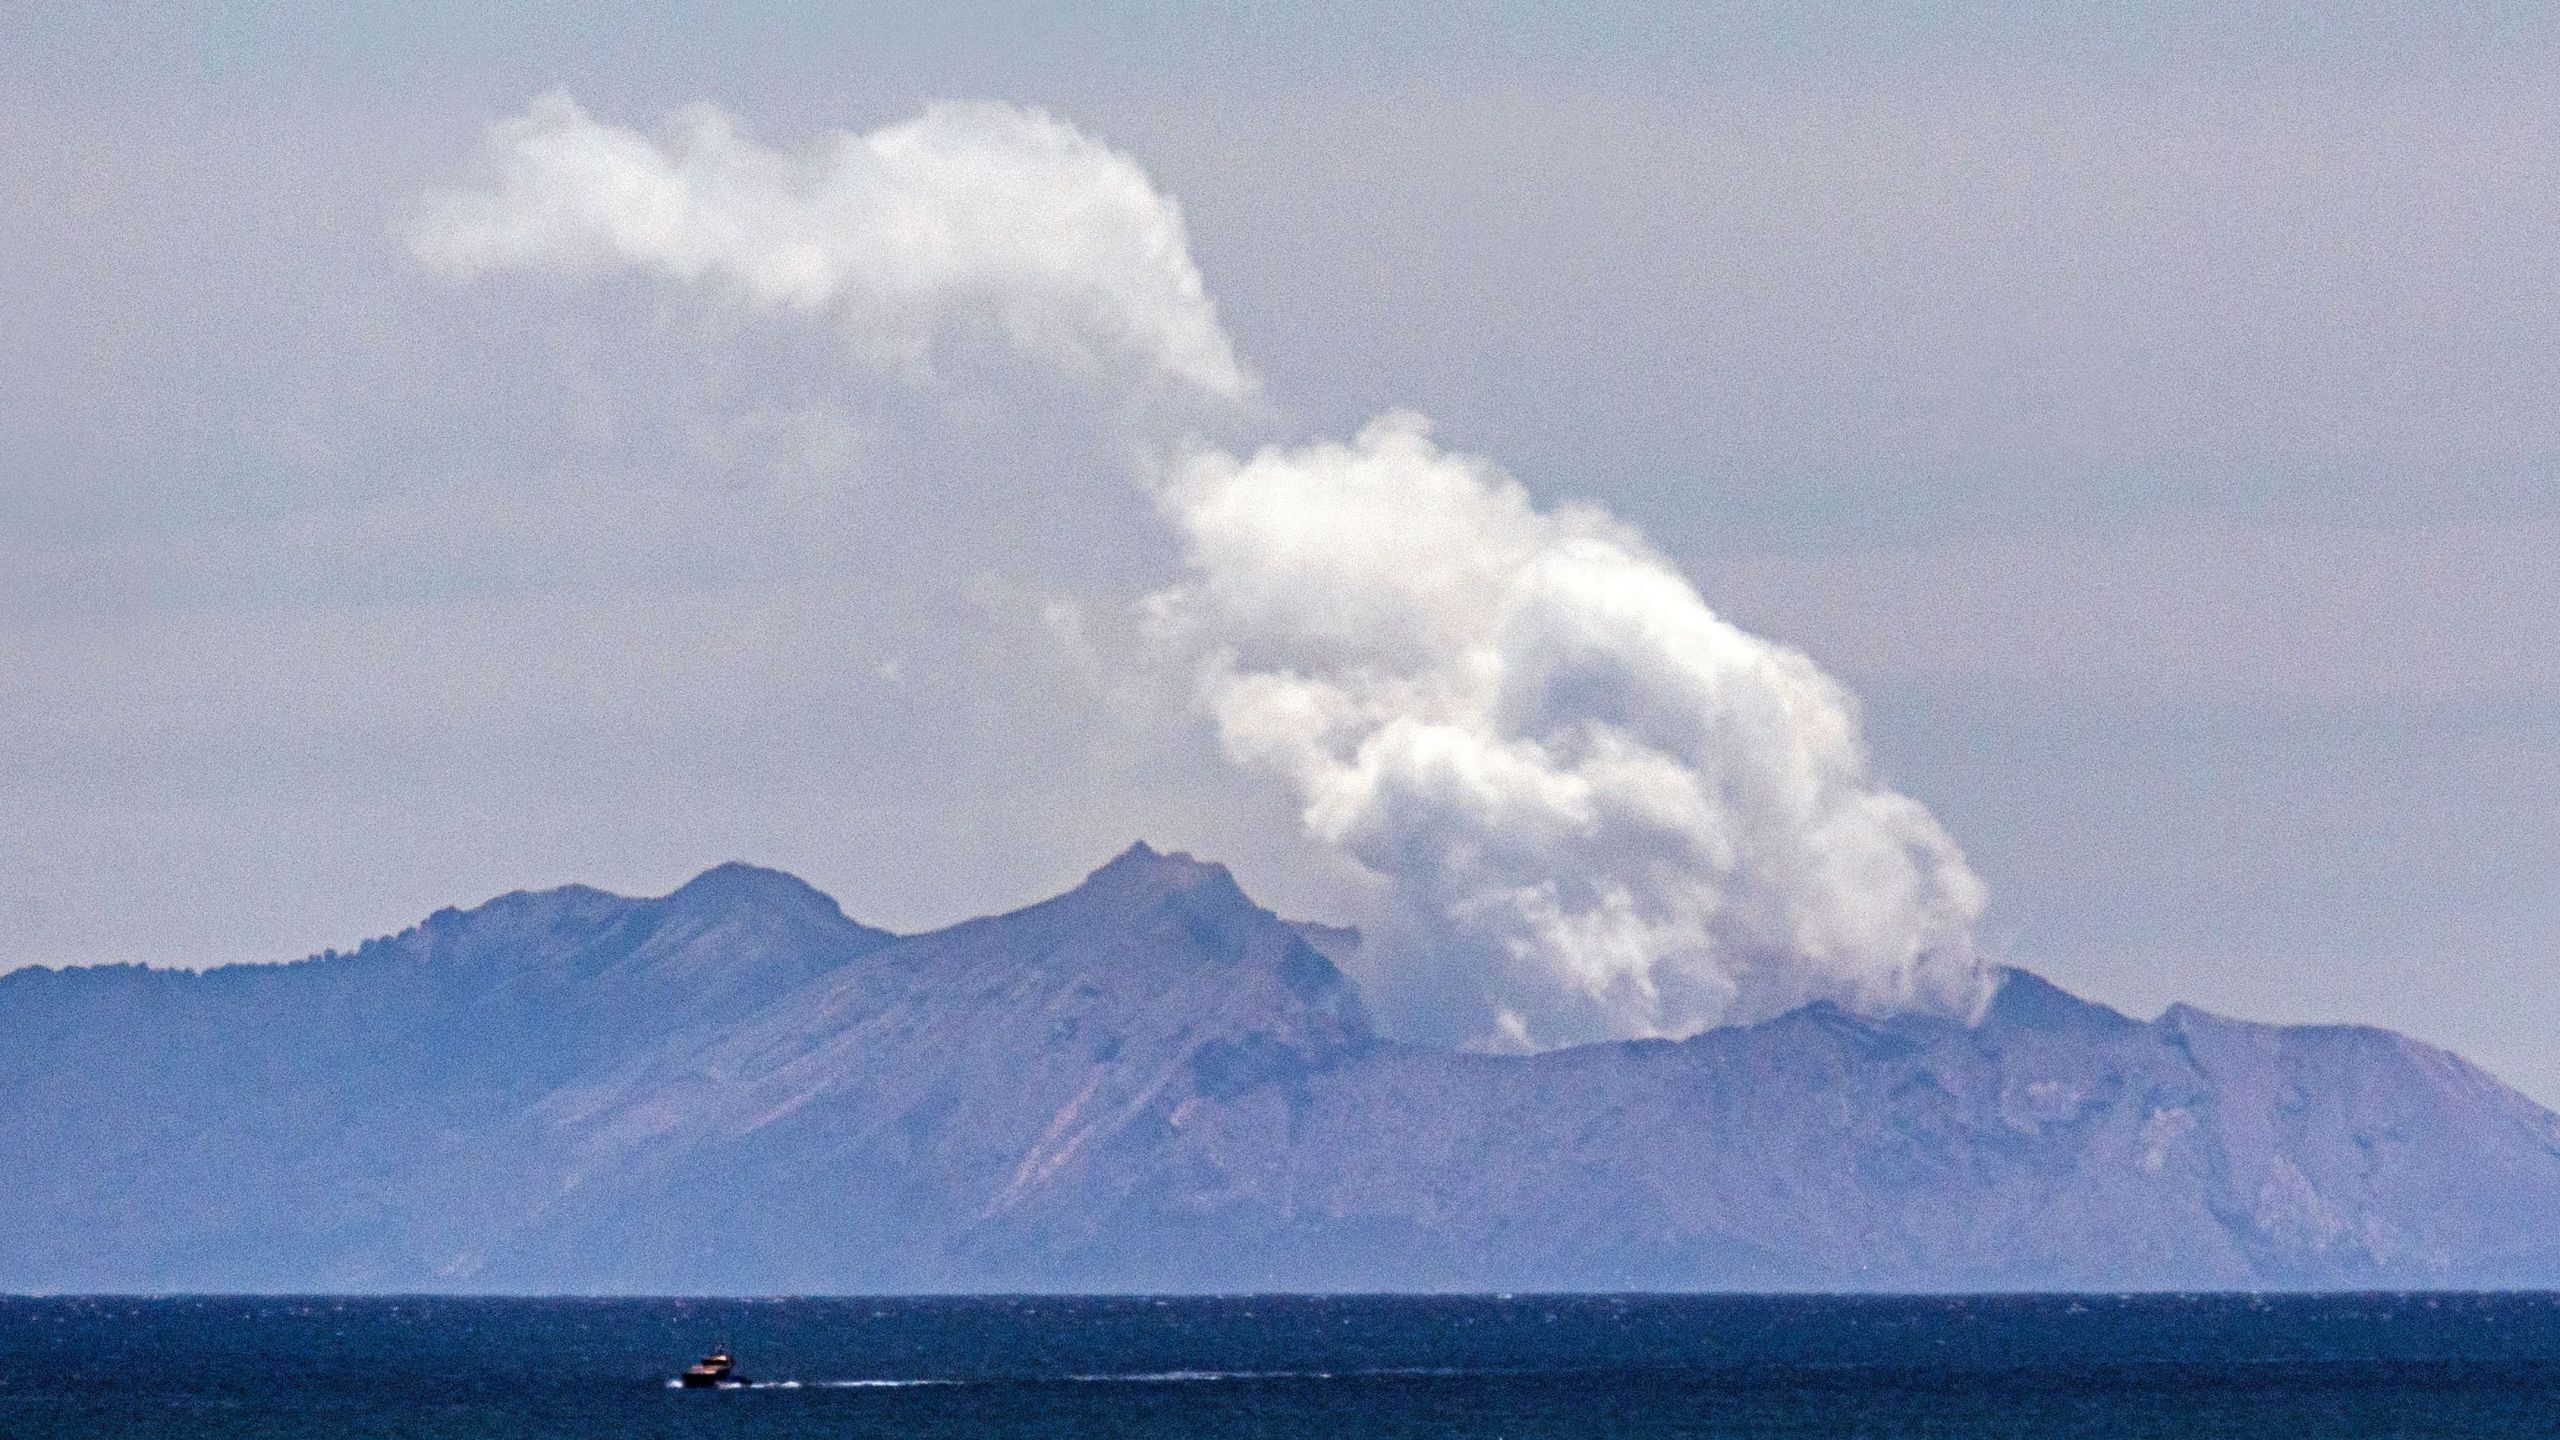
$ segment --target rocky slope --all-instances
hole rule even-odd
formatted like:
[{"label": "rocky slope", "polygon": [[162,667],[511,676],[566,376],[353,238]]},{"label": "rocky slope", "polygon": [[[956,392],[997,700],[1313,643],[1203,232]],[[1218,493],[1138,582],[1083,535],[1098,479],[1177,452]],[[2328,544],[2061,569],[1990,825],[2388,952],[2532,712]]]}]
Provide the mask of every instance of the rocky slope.
[{"label": "rocky slope", "polygon": [[2560,1121],[2454,1056],[2376,1029],[2248,1025],[2180,1007],[2145,1025],[2013,971],[1983,1022],[1863,1021],[1819,1005],[1756,1027],[1514,1058],[1467,1055],[1383,1041],[1322,946],[1344,937],[1287,923],[1250,902],[1223,868],[1136,847],[1057,900],[918,937],[872,931],[790,876],[726,865],[655,901],[576,888],[506,897],[339,956],[200,974],[126,967],[0,974],[0,1288],[807,1292],[931,1289],[2067,1288],[2560,1284]]}]

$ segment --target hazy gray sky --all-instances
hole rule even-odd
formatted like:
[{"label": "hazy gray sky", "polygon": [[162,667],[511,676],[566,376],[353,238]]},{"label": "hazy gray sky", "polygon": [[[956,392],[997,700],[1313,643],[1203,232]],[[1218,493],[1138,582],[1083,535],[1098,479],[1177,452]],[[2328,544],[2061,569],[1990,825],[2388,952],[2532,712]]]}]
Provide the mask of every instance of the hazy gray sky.
[{"label": "hazy gray sky", "polygon": [[1229,860],[1257,896],[1306,914],[1336,911],[1357,883],[1297,837],[1289,798],[1220,764],[1202,728],[1118,681],[1114,621],[1169,569],[1173,547],[1088,398],[1037,376],[965,374],[925,387],[883,383],[831,336],[635,284],[453,283],[418,266],[397,237],[422,192],[464,171],[485,125],[555,87],[621,125],[710,99],[776,145],[901,119],[933,97],[1039,103],[1131,156],[1182,203],[1207,285],[1290,433],[1343,435],[1392,404],[1428,411],[1446,442],[1501,459],[1542,501],[1595,497],[1642,527],[1733,620],[1803,648],[1858,693],[1882,771],[1932,808],[1990,889],[1983,934],[2001,954],[2143,1014],[2174,998],[2257,1018],[2370,1020],[2453,1046],[2560,1101],[2560,563],[2559,25],[2531,7],[2158,7],[2145,16],[2055,21],[2040,7],[1914,9],[1893,22],[1793,7],[1626,7],[1591,16],[1492,4],[1410,10],[1305,5],[1224,23],[1162,7],[935,7],[921,16],[491,7],[0,12],[0,634],[0,964],[278,959],[401,927],[441,905],[572,880],[653,892],[728,857],[793,868],[875,923],[919,928],[1052,893],[1135,835]]}]

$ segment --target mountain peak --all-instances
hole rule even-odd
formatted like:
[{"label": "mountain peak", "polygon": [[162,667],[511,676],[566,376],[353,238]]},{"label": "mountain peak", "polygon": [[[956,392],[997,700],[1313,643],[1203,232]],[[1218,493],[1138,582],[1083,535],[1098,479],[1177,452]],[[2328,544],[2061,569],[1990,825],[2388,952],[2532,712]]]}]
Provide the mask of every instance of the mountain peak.
[{"label": "mountain peak", "polygon": [[665,903],[679,907],[753,905],[798,909],[815,908],[841,919],[841,909],[832,898],[795,876],[779,870],[733,861],[706,870],[664,898]]},{"label": "mountain peak", "polygon": [[1198,860],[1185,851],[1161,852],[1141,839],[1089,874],[1078,890],[1086,892],[1107,892],[1140,887],[1171,891],[1231,892],[1236,903],[1252,906],[1225,865]]},{"label": "mountain peak", "polygon": [[2046,1031],[2087,1030],[2115,1032],[2139,1028],[2139,1024],[2116,1010],[2080,997],[2025,969],[2003,966],[1999,971],[1999,984],[1983,1022],[2008,1029]]}]

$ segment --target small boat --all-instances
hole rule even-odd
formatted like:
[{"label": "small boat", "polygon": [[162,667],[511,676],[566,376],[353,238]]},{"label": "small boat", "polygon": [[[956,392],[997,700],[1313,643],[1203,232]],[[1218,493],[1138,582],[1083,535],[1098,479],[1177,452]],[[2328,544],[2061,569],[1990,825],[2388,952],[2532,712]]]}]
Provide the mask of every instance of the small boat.
[{"label": "small boat", "polygon": [[746,1384],[744,1378],[736,1375],[733,1357],[727,1345],[721,1345],[685,1369],[678,1382],[682,1388],[720,1388]]}]

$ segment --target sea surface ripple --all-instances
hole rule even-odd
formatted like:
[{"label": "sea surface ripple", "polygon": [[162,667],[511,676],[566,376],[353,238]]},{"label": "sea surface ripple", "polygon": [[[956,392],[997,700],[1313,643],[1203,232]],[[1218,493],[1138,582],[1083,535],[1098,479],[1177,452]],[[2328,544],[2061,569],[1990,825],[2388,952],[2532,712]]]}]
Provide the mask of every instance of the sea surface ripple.
[{"label": "sea surface ripple", "polygon": [[[898,1437],[1948,1437],[2560,1437],[2560,1297],[2456,1295],[2000,1297],[1493,1296],[1489,1297],[586,1299],[240,1297],[0,1299],[0,1437],[152,1437]],[[734,1346],[746,1384],[709,1393],[672,1387],[674,1372],[717,1343]]]}]

